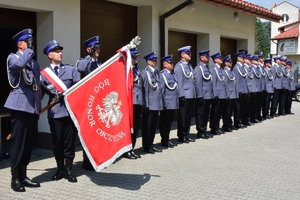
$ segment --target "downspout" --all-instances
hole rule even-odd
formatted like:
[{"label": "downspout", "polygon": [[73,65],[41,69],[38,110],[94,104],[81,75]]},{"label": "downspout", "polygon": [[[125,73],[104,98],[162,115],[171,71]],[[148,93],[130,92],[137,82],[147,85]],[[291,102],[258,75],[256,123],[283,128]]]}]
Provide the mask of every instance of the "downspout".
[{"label": "downspout", "polygon": [[164,57],[165,55],[165,19],[170,16],[187,6],[193,3],[193,0],[188,0],[168,11],[162,15],[160,17],[160,54],[161,54],[160,58]]}]

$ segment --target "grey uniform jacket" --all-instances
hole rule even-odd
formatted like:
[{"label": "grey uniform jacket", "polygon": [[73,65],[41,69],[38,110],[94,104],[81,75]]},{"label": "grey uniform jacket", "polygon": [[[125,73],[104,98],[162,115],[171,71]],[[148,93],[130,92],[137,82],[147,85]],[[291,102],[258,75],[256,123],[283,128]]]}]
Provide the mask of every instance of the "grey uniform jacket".
[{"label": "grey uniform jacket", "polygon": [[261,82],[262,84],[261,78],[262,80],[261,70],[260,72],[259,66],[257,66],[253,64],[252,63],[251,68],[252,70],[254,75],[255,89],[256,89],[255,92],[262,92],[262,86]]},{"label": "grey uniform jacket", "polygon": [[177,79],[178,83],[179,98],[180,97],[184,97],[187,99],[194,99],[195,97],[195,84],[193,76],[193,69],[191,65],[181,60],[176,64],[174,69],[174,73]]},{"label": "grey uniform jacket", "polygon": [[179,107],[178,94],[179,96],[178,89],[177,80],[173,72],[169,72],[167,69],[163,69],[160,73],[160,89],[162,94],[162,98],[163,106],[165,109],[178,109]]},{"label": "grey uniform jacket", "polygon": [[227,88],[227,92],[229,99],[234,99],[238,98],[238,94],[237,89],[236,81],[234,72],[230,69],[230,68],[226,67],[224,69],[225,74],[225,78],[227,87],[225,88]]},{"label": "grey uniform jacket", "polygon": [[274,81],[274,88],[278,89],[282,89],[283,87],[283,75],[282,68],[275,63],[272,67],[271,69]]},{"label": "grey uniform jacket", "polygon": [[[22,53],[18,51],[16,54],[11,53],[7,59],[7,64],[8,78],[11,85],[13,87],[5,103],[4,107],[8,108],[13,110],[22,111],[34,114],[39,114],[41,110],[41,96],[40,85],[41,87],[40,80],[40,67],[38,63],[32,58],[35,54],[33,50],[27,49]],[[27,80],[25,82],[24,76]]]},{"label": "grey uniform jacket", "polygon": [[143,101],[142,88],[142,79],[140,75],[140,69],[136,66],[133,67],[134,84],[134,88],[133,93],[134,103],[132,104],[137,105],[143,105]]},{"label": "grey uniform jacket", "polygon": [[94,70],[103,63],[101,63],[101,62],[97,60],[98,61],[93,60],[91,56],[89,55],[88,54],[85,58],[81,58],[77,61],[76,65],[78,72],[83,73],[85,74],[83,75],[86,75],[93,71]]},{"label": "grey uniform jacket", "polygon": [[251,68],[251,67],[246,64],[244,64],[244,67],[247,72],[247,78],[246,80],[249,93],[251,93],[256,92],[256,88],[254,80],[254,76],[255,76],[252,69]]},{"label": "grey uniform jacket", "polygon": [[196,96],[197,98],[212,99],[213,97],[213,86],[211,73],[208,66],[201,62],[195,67],[194,72],[195,88],[196,92]]},{"label": "grey uniform jacket", "polygon": [[144,108],[145,107],[150,109],[148,110],[159,111],[163,109],[162,101],[162,97],[159,86],[159,73],[157,69],[156,72],[157,74],[150,69],[150,66],[148,66],[141,72],[142,82],[143,104]]},{"label": "grey uniform jacket", "polygon": [[289,73],[287,68],[283,66],[281,66],[283,74],[282,80],[283,84],[283,89],[289,89],[290,87],[289,77]]},{"label": "grey uniform jacket", "polygon": [[266,75],[263,64],[261,63],[258,64],[258,65],[261,75],[261,80],[260,78],[261,82],[262,91],[265,91],[266,89],[266,76],[265,78]]},{"label": "grey uniform jacket", "polygon": [[233,71],[235,75],[237,87],[238,93],[240,93],[245,94],[249,92],[247,85],[247,74],[245,69],[241,63],[238,63],[234,66]]},{"label": "grey uniform jacket", "polygon": [[[60,80],[64,83],[67,88],[69,88],[79,81],[80,80],[79,73],[78,73],[73,65],[64,64],[60,64],[58,76]],[[63,99],[60,99],[56,104],[49,109],[48,110],[48,118],[60,118],[64,117],[69,116],[69,112],[68,112]],[[43,88],[43,93],[48,93],[49,97],[48,103],[55,99],[57,91],[49,81],[42,75],[41,76]],[[51,66],[47,67],[54,71]]]},{"label": "grey uniform jacket", "polygon": [[289,87],[290,85],[289,90],[291,91],[295,91],[295,87],[294,76],[293,72],[289,69],[288,68],[289,80]]},{"label": "grey uniform jacket", "polygon": [[224,73],[225,73],[223,69],[221,69],[218,65],[214,64],[210,69],[210,71],[212,75],[213,89],[213,93],[214,97],[218,97],[220,99],[226,99],[228,98],[226,86],[225,77]]},{"label": "grey uniform jacket", "polygon": [[266,67],[265,69],[266,75],[265,77],[266,81],[266,89],[267,93],[274,93],[274,76],[273,78],[272,72],[270,68]]}]

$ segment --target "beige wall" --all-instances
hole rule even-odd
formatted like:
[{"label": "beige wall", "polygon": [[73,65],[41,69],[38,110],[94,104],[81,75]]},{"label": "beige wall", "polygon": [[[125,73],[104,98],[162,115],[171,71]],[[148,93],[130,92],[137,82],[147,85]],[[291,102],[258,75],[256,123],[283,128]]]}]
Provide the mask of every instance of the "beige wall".
[{"label": "beige wall", "polygon": [[[41,67],[42,68],[48,65],[49,62],[47,58],[42,52],[45,45],[49,40],[55,39],[59,41],[64,48],[63,55],[63,62],[66,63],[74,64],[80,55],[80,0],[0,0],[0,7],[14,9],[19,10],[23,10],[32,11],[37,13],[37,31],[36,35],[37,39],[37,45],[36,50],[38,53],[37,60]],[[50,132],[47,120],[47,115],[45,113],[41,115],[39,122],[39,132]],[[45,106],[47,102],[46,96],[43,100],[43,106]]]}]

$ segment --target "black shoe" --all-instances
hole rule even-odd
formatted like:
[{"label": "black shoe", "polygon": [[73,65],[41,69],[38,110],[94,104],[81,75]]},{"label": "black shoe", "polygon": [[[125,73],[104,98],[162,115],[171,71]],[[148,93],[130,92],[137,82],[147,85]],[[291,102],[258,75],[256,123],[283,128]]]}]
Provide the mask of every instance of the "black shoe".
[{"label": "black shoe", "polygon": [[130,151],[126,152],[121,156],[128,159],[138,159],[136,157],[132,155]]},{"label": "black shoe", "polygon": [[60,180],[64,177],[64,171],[60,169],[58,169],[56,173],[52,178],[52,180],[57,180],[55,181]]},{"label": "black shoe", "polygon": [[68,180],[70,182],[77,182],[77,178],[70,172],[72,171],[66,170],[64,174],[64,178]]},{"label": "black shoe", "polygon": [[213,135],[221,135],[221,133],[219,133],[219,132],[215,130],[212,130],[209,132]]},{"label": "black shoe", "polygon": [[170,141],[168,141],[169,144],[175,146],[177,146],[177,144],[173,143]]},{"label": "black shoe", "polygon": [[136,154],[132,149],[131,151],[131,155],[132,155],[137,158],[141,158],[142,157],[138,154]]},{"label": "black shoe", "polygon": [[163,142],[162,141],[161,146],[169,148],[169,147],[172,148],[174,147],[174,145],[170,145],[169,142]]},{"label": "black shoe", "polygon": [[272,118],[269,114],[268,116],[267,114],[266,119],[271,119]]},{"label": "black shoe", "polygon": [[217,132],[221,134],[225,134],[225,132],[219,129],[217,129]]},{"label": "black shoe", "polygon": [[155,154],[155,152],[151,149],[147,150],[144,150],[144,152],[152,154]]},{"label": "black shoe", "polygon": [[295,113],[291,112],[287,114],[294,115],[294,114]]},{"label": "black shoe", "polygon": [[235,126],[232,126],[231,130],[238,130],[239,128]]},{"label": "black shoe", "polygon": [[210,134],[207,132],[205,133],[206,137],[211,138],[213,138],[213,134]]},{"label": "black shoe", "polygon": [[189,141],[184,137],[182,138],[178,138],[178,141],[184,143],[189,143]]},{"label": "black shoe", "polygon": [[274,117],[279,117],[279,115],[278,114],[274,114]]},{"label": "black shoe", "polygon": [[231,132],[233,131],[229,128],[223,128],[223,131],[226,132]]},{"label": "black shoe", "polygon": [[20,180],[19,178],[14,178],[13,180],[12,178],[11,184],[11,188],[16,192],[24,192],[26,191],[24,186]]},{"label": "black shoe", "polygon": [[22,182],[25,187],[40,187],[40,183],[36,182],[34,182],[30,179],[27,177],[26,177],[22,179]]},{"label": "black shoe", "polygon": [[195,139],[193,139],[187,136],[185,136],[186,140],[189,142],[195,142]]},{"label": "black shoe", "polygon": [[197,136],[197,138],[208,139],[209,139],[209,137],[205,132],[199,133],[198,131]]},{"label": "black shoe", "polygon": [[151,150],[155,152],[162,152],[162,150],[158,149],[155,147],[151,147]]}]

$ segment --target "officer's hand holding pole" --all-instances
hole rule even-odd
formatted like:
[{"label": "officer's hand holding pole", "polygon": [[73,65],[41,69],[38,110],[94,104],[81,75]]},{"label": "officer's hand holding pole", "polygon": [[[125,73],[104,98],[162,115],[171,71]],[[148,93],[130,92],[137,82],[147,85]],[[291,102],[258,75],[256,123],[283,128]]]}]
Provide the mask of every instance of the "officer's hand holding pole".
[{"label": "officer's hand holding pole", "polygon": [[93,57],[96,50],[95,51],[94,45],[90,47],[89,51],[89,55],[92,57]]},{"label": "officer's hand holding pole", "polygon": [[31,37],[27,39],[27,48],[32,49],[33,49],[33,39]]}]

